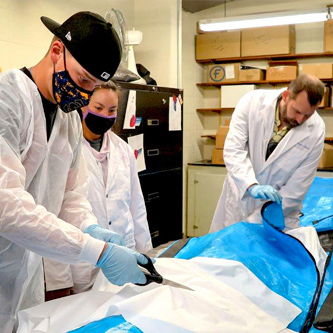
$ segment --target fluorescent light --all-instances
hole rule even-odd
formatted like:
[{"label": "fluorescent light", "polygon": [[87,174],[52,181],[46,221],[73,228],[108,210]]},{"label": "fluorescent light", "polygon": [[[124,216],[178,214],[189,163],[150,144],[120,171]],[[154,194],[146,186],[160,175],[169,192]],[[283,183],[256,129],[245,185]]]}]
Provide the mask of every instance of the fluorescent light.
[{"label": "fluorescent light", "polygon": [[312,13],[302,13],[304,14],[287,12],[285,13],[276,13],[256,15],[251,15],[240,17],[233,17],[220,19],[202,20],[199,21],[199,30],[206,32],[217,31],[230,30],[260,27],[275,26],[293,24],[307,23],[320,22],[327,20],[327,11],[318,12]]}]

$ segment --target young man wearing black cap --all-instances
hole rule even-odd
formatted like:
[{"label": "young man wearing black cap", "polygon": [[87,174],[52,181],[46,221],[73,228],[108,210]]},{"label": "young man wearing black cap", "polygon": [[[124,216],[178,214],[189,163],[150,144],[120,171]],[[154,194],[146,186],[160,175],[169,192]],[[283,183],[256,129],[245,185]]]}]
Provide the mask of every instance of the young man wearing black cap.
[{"label": "young man wearing black cap", "polygon": [[53,41],[46,56],[35,66],[29,69],[11,70],[0,74],[0,264],[0,319],[1,331],[5,333],[13,331],[18,310],[38,304],[44,300],[44,283],[41,256],[69,264],[85,261],[98,265],[112,283],[120,285],[130,282],[137,283],[145,283],[146,279],[136,263],[145,263],[146,259],[140,254],[122,246],[123,242],[120,236],[99,227],[85,196],[86,180],[85,165],[81,159],[81,144],[82,132],[80,118],[75,110],[88,103],[90,92],[95,86],[111,78],[119,65],[121,54],[121,47],[115,31],[101,16],[88,12],[80,12],[72,16],[61,25],[43,16],[42,21],[56,37]]}]

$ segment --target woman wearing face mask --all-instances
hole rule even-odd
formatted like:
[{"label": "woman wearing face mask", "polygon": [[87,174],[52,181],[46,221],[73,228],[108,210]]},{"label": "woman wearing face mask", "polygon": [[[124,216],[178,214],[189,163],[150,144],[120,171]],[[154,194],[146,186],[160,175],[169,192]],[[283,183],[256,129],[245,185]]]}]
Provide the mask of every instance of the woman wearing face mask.
[{"label": "woman wearing face mask", "polygon": [[[83,149],[89,173],[89,186],[88,199],[92,206],[93,212],[102,227],[118,233],[124,238],[127,247],[144,253],[153,248],[146,216],[146,209],[138,176],[136,162],[133,151],[128,144],[110,130],[116,120],[118,101],[120,93],[119,89],[114,82],[110,81],[95,88],[93,92],[88,106],[82,108],[82,123],[84,138]],[[72,267],[72,274],[74,285],[74,293],[82,292],[90,289],[95,280],[98,270],[90,264],[81,263]]]}]

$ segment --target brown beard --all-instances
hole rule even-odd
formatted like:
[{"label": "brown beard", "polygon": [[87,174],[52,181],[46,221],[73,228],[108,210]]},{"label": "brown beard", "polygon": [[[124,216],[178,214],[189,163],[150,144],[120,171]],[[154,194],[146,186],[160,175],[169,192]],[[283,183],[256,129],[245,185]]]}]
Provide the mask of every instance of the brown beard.
[{"label": "brown beard", "polygon": [[299,125],[296,120],[292,119],[291,120],[288,116],[287,118],[287,109],[288,101],[284,106],[280,108],[280,111],[281,121],[284,125],[290,129],[295,127],[299,126]]}]

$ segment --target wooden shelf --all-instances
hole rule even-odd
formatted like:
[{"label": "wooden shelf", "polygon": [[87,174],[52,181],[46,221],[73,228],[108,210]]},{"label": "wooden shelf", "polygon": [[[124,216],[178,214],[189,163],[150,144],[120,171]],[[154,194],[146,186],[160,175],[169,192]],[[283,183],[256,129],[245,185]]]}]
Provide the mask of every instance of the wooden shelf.
[{"label": "wooden shelf", "polygon": [[196,60],[196,62],[201,63],[212,63],[233,62],[249,60],[280,60],[298,58],[296,59],[307,58],[314,58],[329,57],[333,57],[333,52],[319,52],[317,53],[310,53],[288,54],[275,55],[257,56],[240,57],[226,58],[220,58],[205,60]]},{"label": "wooden shelf", "polygon": [[[324,143],[333,143],[333,137],[325,137],[324,141],[326,142]],[[202,138],[205,138],[216,139],[216,135],[201,135]]]},{"label": "wooden shelf", "polygon": [[202,138],[205,138],[216,139],[216,135],[201,135]]},{"label": "wooden shelf", "polygon": [[[197,83],[197,86],[206,87],[212,86],[213,87],[219,87],[223,85],[235,85],[254,84],[269,84],[269,82],[265,80],[262,80],[260,81],[251,82],[247,81],[227,82],[206,83]],[[277,83],[288,83],[291,81],[280,81]]]},{"label": "wooden shelf", "polygon": [[326,107],[324,108],[318,108],[317,111],[333,111],[333,107]]},{"label": "wooden shelf", "polygon": [[[210,86],[215,87],[219,87],[225,85],[235,85],[254,84],[268,84],[273,85],[289,83],[291,82],[290,80],[278,81],[273,81],[262,80],[258,81],[243,81],[231,82],[227,82],[207,83],[197,83],[197,86],[202,87],[208,87]],[[333,79],[321,79],[321,81],[326,82],[328,83],[333,82]]]},{"label": "wooden shelf", "polygon": [[[233,108],[200,108],[195,111],[202,113],[209,112],[221,113],[222,112],[231,112],[235,109]],[[326,107],[324,108],[318,108],[317,111],[329,111],[329,112],[333,111],[333,107]]]},{"label": "wooden shelf", "polygon": [[233,108],[201,108],[196,110],[198,112],[204,113],[205,112],[211,112],[220,113],[224,111],[227,112],[233,111],[235,109]]}]

